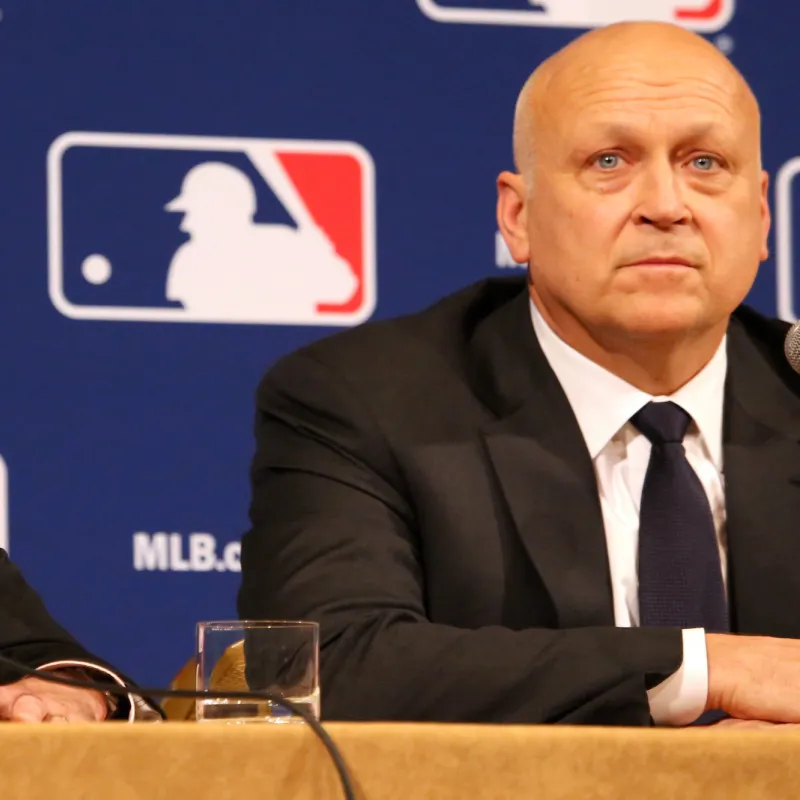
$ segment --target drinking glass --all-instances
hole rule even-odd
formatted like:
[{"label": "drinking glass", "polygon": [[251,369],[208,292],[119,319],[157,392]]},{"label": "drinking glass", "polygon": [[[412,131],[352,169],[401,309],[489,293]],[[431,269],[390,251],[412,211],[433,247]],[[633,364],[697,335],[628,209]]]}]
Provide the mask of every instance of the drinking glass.
[{"label": "drinking glass", "polygon": [[[197,623],[197,671],[196,686],[198,690],[263,691],[287,699],[308,711],[318,719],[320,715],[319,658],[319,623],[307,621],[282,621],[210,621]],[[277,700],[204,698],[196,701],[196,717],[199,722],[222,722],[233,724],[257,722],[280,723],[304,722],[303,718],[295,714]]]}]

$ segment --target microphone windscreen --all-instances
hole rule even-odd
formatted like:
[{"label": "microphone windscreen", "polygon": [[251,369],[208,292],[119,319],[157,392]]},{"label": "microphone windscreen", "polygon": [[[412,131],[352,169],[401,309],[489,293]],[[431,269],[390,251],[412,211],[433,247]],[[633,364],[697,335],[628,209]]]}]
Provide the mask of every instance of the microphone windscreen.
[{"label": "microphone windscreen", "polygon": [[790,365],[796,372],[800,373],[800,320],[790,328],[786,335],[784,342],[784,353]]}]

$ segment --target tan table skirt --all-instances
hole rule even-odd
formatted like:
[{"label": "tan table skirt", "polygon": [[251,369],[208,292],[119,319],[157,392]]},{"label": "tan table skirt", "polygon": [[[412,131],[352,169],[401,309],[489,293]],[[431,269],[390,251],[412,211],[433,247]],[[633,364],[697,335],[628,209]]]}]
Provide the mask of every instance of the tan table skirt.
[{"label": "tan table skirt", "polygon": [[[694,798],[790,798],[800,800],[800,732],[606,729],[592,728],[330,723],[327,728],[343,752],[357,784],[360,800],[493,800],[503,798],[530,798],[534,800],[583,800],[587,798],[655,800]],[[187,723],[112,725],[0,725],[0,799],[49,800],[56,798],[178,800],[201,798],[236,798],[240,800],[327,800],[342,797],[334,769],[320,742],[302,725],[249,725],[240,727]]]}]

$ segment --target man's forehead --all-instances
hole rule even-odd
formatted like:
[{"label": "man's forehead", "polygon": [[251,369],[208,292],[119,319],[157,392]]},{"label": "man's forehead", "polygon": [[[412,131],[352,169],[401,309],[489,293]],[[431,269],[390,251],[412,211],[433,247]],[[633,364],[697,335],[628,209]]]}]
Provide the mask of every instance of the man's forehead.
[{"label": "man's forehead", "polygon": [[573,141],[582,133],[603,125],[606,129],[624,123],[633,126],[671,127],[671,134],[694,123],[695,130],[686,130],[686,136],[715,133],[729,138],[741,136],[760,138],[759,106],[745,80],[732,63],[707,41],[674,26],[643,24],[625,24],[585,34],[541,64],[529,78],[519,96],[515,113],[514,148],[516,163],[524,169],[543,141]]},{"label": "man's forehead", "polygon": [[730,113],[745,101],[746,89],[734,72],[720,69],[702,69],[688,65],[682,68],[677,65],[652,64],[645,61],[621,62],[613,60],[604,64],[589,64],[563,73],[554,80],[542,83],[539,98],[543,104],[564,108],[574,107],[585,108],[604,103],[626,104],[631,103],[664,106],[690,104],[694,107],[706,104],[717,107]]},{"label": "man's forehead", "polygon": [[610,104],[606,106],[578,109],[575,115],[565,113],[564,124],[554,126],[560,135],[571,132],[577,137],[584,133],[599,134],[622,139],[638,137],[648,134],[669,134],[687,139],[707,137],[735,137],[746,131],[747,127],[741,115],[737,115],[715,107],[693,107],[687,104],[671,106],[652,107],[647,104],[626,106]]},{"label": "man's forehead", "polygon": [[542,88],[546,90],[548,84],[559,92],[586,84],[601,84],[627,78],[659,86],[691,84],[705,80],[711,86],[722,92],[735,93],[745,81],[736,67],[709,42],[674,25],[643,25],[629,24],[596,30],[583,35],[542,63],[536,72],[540,73]]},{"label": "man's forehead", "polygon": [[562,95],[562,103],[554,104],[550,112],[539,117],[545,123],[550,122],[558,135],[571,134],[578,138],[584,133],[601,133],[621,137],[630,137],[649,132],[666,132],[686,138],[697,138],[705,136],[734,137],[744,133],[755,119],[738,99],[730,95],[726,96],[705,87],[675,89],[670,85],[651,87],[630,82],[622,86],[598,86],[593,91]]}]

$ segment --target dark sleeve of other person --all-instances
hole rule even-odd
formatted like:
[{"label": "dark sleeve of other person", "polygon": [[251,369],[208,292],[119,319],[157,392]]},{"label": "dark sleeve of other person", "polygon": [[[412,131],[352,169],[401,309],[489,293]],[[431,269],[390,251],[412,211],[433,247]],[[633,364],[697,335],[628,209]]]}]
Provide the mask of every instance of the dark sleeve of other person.
[{"label": "dark sleeve of other person", "polygon": [[[131,681],[102,659],[89,652],[51,616],[40,597],[26,581],[17,566],[10,560],[6,551],[0,549],[0,655],[34,669],[52,662],[72,660],[89,662],[109,669],[131,686]],[[11,665],[0,662],[0,684],[7,684],[25,677]],[[105,684],[115,685],[112,679],[100,672],[87,672],[76,673],[76,679],[87,679]],[[117,699],[114,717],[127,718],[129,703],[126,697],[121,697]],[[156,709],[156,705],[148,701]]]}]

